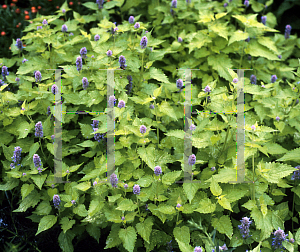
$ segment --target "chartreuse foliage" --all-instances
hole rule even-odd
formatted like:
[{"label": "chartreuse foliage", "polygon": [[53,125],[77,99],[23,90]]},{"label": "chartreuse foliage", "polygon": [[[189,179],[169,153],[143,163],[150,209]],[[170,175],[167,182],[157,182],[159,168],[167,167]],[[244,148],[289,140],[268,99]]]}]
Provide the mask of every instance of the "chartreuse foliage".
[{"label": "chartreuse foliage", "polygon": [[[111,1],[104,4],[104,8],[99,10],[97,4],[92,2],[83,4],[92,14],[81,16],[73,11],[74,18],[64,23],[61,19],[63,9],[70,11],[66,1],[54,16],[39,16],[24,30],[25,34],[21,39],[26,46],[21,53],[15,48],[15,39],[11,46],[14,57],[10,59],[1,58],[0,63],[11,71],[1,89],[0,144],[3,182],[0,189],[5,191],[17,188],[20,193],[19,207],[12,212],[32,212],[30,218],[37,226],[36,236],[57,226],[62,228],[57,242],[64,252],[74,251],[73,245],[76,236],[85,231],[99,243],[104,228],[109,228],[105,249],[114,248],[120,251],[165,251],[165,244],[171,240],[178,251],[192,252],[196,246],[202,246],[206,251],[219,250],[218,245],[226,244],[240,252],[254,247],[254,251],[271,251],[271,234],[291,219],[298,224],[297,212],[300,207],[289,209],[286,197],[300,199],[300,187],[297,181],[292,182],[291,177],[300,161],[300,107],[299,103],[300,57],[300,40],[292,33],[288,40],[276,29],[277,19],[256,1],[250,1],[251,13],[246,14],[244,5],[234,0],[225,8],[217,1],[179,1],[171,14],[169,1],[152,1],[146,4],[141,1]],[[102,143],[94,140],[94,134],[107,133],[107,114],[80,115],[73,113],[62,113],[62,178],[71,182],[51,185],[45,182],[54,180],[53,158],[54,149],[51,137],[54,133],[53,121],[47,110],[49,105],[51,114],[55,115],[54,99],[51,88],[55,81],[54,69],[63,68],[61,79],[62,111],[107,111],[107,72],[98,69],[114,68],[115,96],[118,101],[123,100],[127,106],[121,108],[115,107],[115,166],[119,187],[113,188],[106,176],[106,153]],[[192,167],[194,183],[174,183],[184,178],[184,120],[185,92],[177,92],[176,79],[184,79],[184,73],[180,68],[201,69],[192,73],[192,103],[193,109],[192,122],[196,127],[191,139],[196,164]],[[229,184],[236,179],[236,120],[233,113],[237,110],[237,84],[231,81],[238,76],[234,69],[254,69],[245,73],[244,84],[245,104],[245,180],[253,183]],[[109,18],[115,6],[120,7],[123,17],[130,11],[140,25],[137,29],[126,20],[116,26]],[[250,230],[251,237],[244,241],[237,227],[244,215],[254,220]],[[288,251],[296,251],[300,242],[300,231],[292,228],[289,232],[289,238],[295,238],[295,243],[283,242]],[[22,147],[21,166],[11,169],[10,162],[15,146]],[[87,48],[87,57],[82,59],[82,70],[78,71],[75,63],[82,47]],[[42,122],[44,135],[42,139],[35,140],[34,128],[38,120]],[[43,172],[39,173],[32,161],[35,153],[41,158]],[[120,71],[118,59],[122,54],[126,59],[127,68]],[[191,216],[202,221],[193,228],[187,223]],[[142,50],[139,44],[143,36],[147,37],[147,48]],[[127,93],[128,75],[132,76],[132,93]],[[34,71],[40,71],[42,76],[40,84],[35,82]],[[82,87],[82,77],[88,78],[89,86],[85,91]],[[91,120],[99,120],[98,130],[93,132]],[[46,28],[36,29],[45,18],[49,24]],[[53,206],[53,197],[59,196],[59,209]],[[252,73],[257,77],[257,85],[249,84]],[[161,166],[162,174],[157,176],[153,173],[156,166]],[[262,14],[267,14],[266,26],[259,21]],[[95,28],[85,31],[83,24],[95,24]],[[204,89],[207,85],[211,89],[209,101]],[[132,188],[139,184],[140,194],[134,194]],[[140,125],[147,126],[146,134],[140,133]],[[67,25],[68,33],[60,32],[63,24]],[[277,75],[277,81],[271,82],[271,75]],[[109,58],[106,53],[109,49],[113,54]],[[97,41],[93,41],[96,34],[101,38]],[[8,91],[7,87],[15,88],[15,92]],[[205,109],[216,113],[202,113]],[[20,78],[19,84],[14,80]]]}]

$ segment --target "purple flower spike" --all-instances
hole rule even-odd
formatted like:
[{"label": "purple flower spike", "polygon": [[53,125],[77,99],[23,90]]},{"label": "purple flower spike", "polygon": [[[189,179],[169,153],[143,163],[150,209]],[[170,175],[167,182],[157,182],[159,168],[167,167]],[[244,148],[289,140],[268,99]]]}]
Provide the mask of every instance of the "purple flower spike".
[{"label": "purple flower spike", "polygon": [[86,47],[82,47],[84,48],[81,48],[80,53],[81,57],[87,58],[86,53],[87,55],[87,51]]},{"label": "purple flower spike", "polygon": [[255,125],[252,125],[251,128],[253,130],[257,129],[256,128]]},{"label": "purple flower spike", "polygon": [[142,125],[141,124],[140,129],[141,134],[144,134],[145,133],[147,129],[146,126]]},{"label": "purple flower spike", "polygon": [[267,16],[262,16],[261,18],[261,22],[265,25],[266,25]]},{"label": "purple flower spike", "polygon": [[198,247],[195,247],[194,252],[202,252],[202,248],[200,246],[196,246]]},{"label": "purple flower spike", "polygon": [[56,135],[51,135],[51,139],[54,140],[55,136]]},{"label": "purple flower spike", "polygon": [[136,184],[136,185],[133,186],[133,192],[134,194],[138,194],[139,196],[140,192],[140,186]]},{"label": "purple flower spike", "polygon": [[42,78],[40,71],[36,71],[35,74],[35,78],[36,82],[40,82]]},{"label": "purple flower spike", "polygon": [[16,77],[15,81],[17,82],[17,85],[20,80],[20,78]]},{"label": "purple flower spike", "polygon": [[290,238],[290,242],[293,243],[296,241],[292,238]]},{"label": "purple flower spike", "polygon": [[89,84],[88,79],[85,77],[83,77],[82,82],[84,91],[85,90],[86,90]]},{"label": "purple flower spike", "polygon": [[79,55],[79,57],[77,57],[76,64],[77,69],[79,72],[82,68],[82,59]]},{"label": "purple flower spike", "polygon": [[69,34],[69,36],[73,36],[74,35],[71,31]]},{"label": "purple flower spike", "polygon": [[154,172],[156,176],[158,176],[162,174],[162,170],[160,166],[157,166],[154,168]]},{"label": "purple flower spike", "polygon": [[13,162],[18,165],[19,165],[19,164],[21,160],[21,154],[22,148],[18,146],[14,148],[14,154],[12,158]]},{"label": "purple flower spike", "polygon": [[47,20],[45,18],[42,23],[44,26],[47,26],[48,24]]},{"label": "purple flower spike", "polygon": [[40,120],[35,126],[35,136],[38,137],[42,138],[43,136],[43,130],[42,123]]},{"label": "purple flower spike", "polygon": [[115,104],[115,102],[116,100],[114,95],[113,95],[109,97],[109,101],[108,102],[109,107],[113,107]]},{"label": "purple flower spike", "polygon": [[94,181],[93,184],[93,186],[96,186],[97,185],[97,181]]},{"label": "purple flower spike", "polygon": [[189,165],[191,165],[191,166],[195,164],[196,162],[196,157],[193,153],[191,156],[190,154],[188,161]]},{"label": "purple flower spike", "polygon": [[124,184],[124,188],[125,190],[128,189],[128,184]]},{"label": "purple flower spike", "polygon": [[177,8],[177,0],[172,0],[171,5],[172,8]]},{"label": "purple flower spike", "polygon": [[21,174],[24,176],[27,174],[25,173]]},{"label": "purple flower spike", "polygon": [[104,0],[96,0],[96,2],[98,5],[98,9],[102,9],[103,8]]},{"label": "purple flower spike", "polygon": [[41,160],[38,154],[34,154],[33,156],[33,160],[35,167],[40,167],[41,165]]},{"label": "purple flower spike", "polygon": [[281,59],[282,59],[282,55],[278,55],[278,58]]},{"label": "purple flower spike", "polygon": [[134,17],[132,16],[130,16],[128,21],[129,21],[130,24],[133,24],[134,22]]},{"label": "purple flower spike", "polygon": [[117,188],[118,179],[116,174],[113,173],[110,177],[110,181],[111,185],[115,188]]},{"label": "purple flower spike", "polygon": [[280,117],[277,116],[276,119],[278,122],[280,119]]},{"label": "purple flower spike", "polygon": [[126,63],[126,59],[122,54],[119,58],[119,62],[121,70],[122,69],[124,69],[128,66],[124,63]]},{"label": "purple flower spike", "polygon": [[71,200],[72,205],[73,205],[77,202],[75,200]]},{"label": "purple flower spike", "polygon": [[224,3],[224,5],[222,6],[227,7],[228,5],[228,3]]},{"label": "purple flower spike", "polygon": [[125,107],[125,102],[122,100],[120,100],[118,104],[118,108],[122,108]]},{"label": "purple flower spike", "polygon": [[277,76],[276,75],[272,75],[271,79],[271,83],[272,83],[276,82],[277,78]]},{"label": "purple flower spike", "polygon": [[242,224],[237,226],[239,227],[237,228],[241,229],[240,232],[242,235],[243,239],[247,239],[245,238],[249,237],[249,232],[250,232],[249,228],[251,223],[253,222],[249,220],[251,219],[247,217],[243,217],[242,220],[240,220]]},{"label": "purple flower spike", "polygon": [[211,171],[215,171],[216,170],[215,167],[211,167]]},{"label": "purple flower spike", "polygon": [[183,80],[181,79],[179,79],[176,81],[176,85],[178,89],[181,89],[183,85]]},{"label": "purple flower spike", "polygon": [[53,84],[51,88],[51,90],[54,95],[58,93],[58,88],[56,84]]},{"label": "purple flower spike", "polygon": [[207,93],[211,92],[211,88],[208,86],[206,86],[204,90],[205,92],[206,93]]},{"label": "purple flower spike", "polygon": [[125,219],[125,217],[123,215],[122,218],[123,222]]},{"label": "purple flower spike", "polygon": [[154,109],[154,105],[152,103],[150,106],[150,109]]},{"label": "purple flower spike", "polygon": [[247,8],[249,6],[249,2],[250,1],[246,0],[244,2],[245,7]]},{"label": "purple flower spike", "polygon": [[[99,133],[98,133],[94,134],[94,139],[99,142],[101,141],[102,137],[103,136]],[[94,132],[96,132],[98,129],[99,128],[93,128]]]},{"label": "purple flower spike", "polygon": [[233,81],[235,84],[239,81],[238,80],[237,78],[234,78]]},{"label": "purple flower spike", "polygon": [[273,249],[282,248],[282,241],[286,240],[287,241],[289,240],[285,238],[289,235],[284,233],[284,230],[281,230],[278,226],[278,230],[277,230],[273,233],[275,237],[274,239],[273,237],[272,246],[275,248]]},{"label": "purple flower spike", "polygon": [[24,63],[29,60],[26,59],[24,59],[23,58],[22,63]]},{"label": "purple flower spike", "polygon": [[59,209],[61,207],[59,206],[61,201],[59,195],[58,196],[57,194],[53,196],[53,203],[55,207],[55,208]]},{"label": "purple flower spike", "polygon": [[181,37],[178,37],[178,42],[181,43],[183,41]]},{"label": "purple flower spike", "polygon": [[68,31],[68,27],[64,24],[63,26],[62,24],[62,30],[61,28],[62,32],[67,32]]},{"label": "purple flower spike", "polygon": [[110,50],[107,51],[107,55],[108,57],[112,56],[112,51]]},{"label": "purple flower spike", "polygon": [[6,80],[6,76],[10,74],[9,73],[8,70],[6,66],[3,66],[2,68],[2,72],[3,80],[5,81]]},{"label": "purple flower spike", "polygon": [[190,127],[191,132],[192,131],[195,131],[196,127],[193,123]]},{"label": "purple flower spike", "polygon": [[94,128],[98,128],[99,121],[97,120],[93,120],[93,123],[90,125]]},{"label": "purple flower spike", "polygon": [[291,31],[292,27],[290,25],[286,25],[285,30],[285,39],[288,39],[290,36]]},{"label": "purple flower spike", "polygon": [[38,30],[44,28],[41,26],[37,26],[37,32]]},{"label": "purple flower spike", "polygon": [[146,36],[143,36],[140,43],[141,49],[142,49],[146,48],[148,41]]},{"label": "purple flower spike", "polygon": [[250,82],[251,84],[255,84],[256,86],[256,82],[257,80],[255,75],[251,75],[250,78]]},{"label": "purple flower spike", "polygon": [[100,37],[97,33],[94,37],[94,40],[97,41],[101,38]]},{"label": "purple flower spike", "polygon": [[135,30],[136,29],[140,28],[140,25],[137,21],[134,26]]},{"label": "purple flower spike", "polygon": [[182,205],[178,203],[176,207],[179,208],[182,206]]},{"label": "purple flower spike", "polygon": [[294,171],[292,176],[291,179],[292,180],[299,180],[300,178],[300,165],[299,165],[295,167],[296,171]]},{"label": "purple flower spike", "polygon": [[65,14],[66,10],[65,12],[65,9],[62,9],[62,13]]},{"label": "purple flower spike", "polygon": [[17,38],[15,46],[16,45],[18,49],[19,51],[20,49],[20,51],[24,48],[21,40],[19,39],[21,38]]}]

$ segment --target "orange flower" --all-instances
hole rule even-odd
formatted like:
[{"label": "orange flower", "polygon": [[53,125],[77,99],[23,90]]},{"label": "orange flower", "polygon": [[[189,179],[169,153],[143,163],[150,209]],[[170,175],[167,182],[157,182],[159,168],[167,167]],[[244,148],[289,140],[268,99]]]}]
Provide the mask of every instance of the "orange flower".
[{"label": "orange flower", "polygon": [[19,1],[17,0],[12,0],[12,2],[16,3],[17,2]]},{"label": "orange flower", "polygon": [[19,28],[19,25],[17,23],[16,28]]},{"label": "orange flower", "polygon": [[5,9],[7,8],[7,5],[2,5],[2,8]]},{"label": "orange flower", "polygon": [[29,15],[25,15],[25,20],[29,20],[30,18],[30,16]]},{"label": "orange flower", "polygon": [[21,25],[20,21],[18,24]]},{"label": "orange flower", "polygon": [[20,9],[19,8],[14,11],[18,14],[20,13]]},{"label": "orange flower", "polygon": [[30,10],[33,12],[31,13],[36,13],[38,11],[35,9]]},{"label": "orange flower", "polygon": [[11,3],[10,6],[12,7],[17,6],[13,3]]},{"label": "orange flower", "polygon": [[5,36],[6,33],[3,31],[1,32],[1,36]]},{"label": "orange flower", "polygon": [[70,4],[71,7],[73,4],[73,2],[68,3]]},{"label": "orange flower", "polygon": [[59,9],[59,6],[56,6],[56,9]]},{"label": "orange flower", "polygon": [[24,13],[24,14],[28,15],[29,13],[29,12],[25,10]]},{"label": "orange flower", "polygon": [[9,50],[11,50],[11,47],[9,47]]},{"label": "orange flower", "polygon": [[39,6],[38,5],[38,9],[41,9],[43,7]]},{"label": "orange flower", "polygon": [[34,6],[32,6],[31,9],[36,9],[36,7]]}]

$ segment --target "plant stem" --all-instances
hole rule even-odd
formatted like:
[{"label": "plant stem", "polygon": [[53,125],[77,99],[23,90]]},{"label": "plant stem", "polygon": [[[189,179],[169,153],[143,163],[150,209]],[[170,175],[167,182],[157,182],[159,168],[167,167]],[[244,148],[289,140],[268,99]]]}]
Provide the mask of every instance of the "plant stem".
[{"label": "plant stem", "polygon": [[[156,121],[158,125],[157,114],[157,106],[155,101],[154,99],[155,111]],[[157,124],[157,147],[159,144],[159,129]]]},{"label": "plant stem", "polygon": [[[292,216],[293,216],[292,218],[294,217],[294,212],[295,200],[295,193],[294,191],[293,198],[292,212]],[[292,234],[293,232],[294,234],[294,224],[293,226],[294,222],[292,219]],[[294,189],[295,187],[295,179],[294,181]]]},{"label": "plant stem", "polygon": [[[254,163],[254,154],[252,157],[252,164],[253,174],[253,178],[252,193],[252,200],[256,201],[255,200],[255,189],[254,174],[255,170]],[[254,143],[253,136],[252,134],[252,143]]]}]

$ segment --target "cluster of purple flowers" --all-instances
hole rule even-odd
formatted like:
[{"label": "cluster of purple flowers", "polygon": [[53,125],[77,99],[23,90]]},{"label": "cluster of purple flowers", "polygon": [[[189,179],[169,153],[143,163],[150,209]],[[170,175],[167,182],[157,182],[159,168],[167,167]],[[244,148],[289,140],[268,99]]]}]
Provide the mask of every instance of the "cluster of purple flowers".
[{"label": "cluster of purple flowers", "polygon": [[236,84],[238,81],[237,77],[236,79],[235,77],[233,80],[233,84],[234,82]]},{"label": "cluster of purple flowers", "polygon": [[112,51],[110,50],[107,51],[107,55],[108,57],[112,56]]},{"label": "cluster of purple flowers", "polygon": [[124,184],[124,188],[125,190],[128,189],[128,184]]},{"label": "cluster of purple flowers", "polygon": [[211,92],[211,88],[207,85],[204,89],[205,94],[206,93],[210,93]]},{"label": "cluster of purple flowers", "polygon": [[60,203],[61,201],[59,195],[55,194],[53,197],[53,203],[55,207],[55,208],[60,209]]},{"label": "cluster of purple flowers", "polygon": [[133,24],[134,22],[134,17],[132,16],[130,16],[128,20],[130,24]]},{"label": "cluster of purple flowers", "polygon": [[97,120],[93,120],[93,123],[90,125],[94,128],[98,128],[99,121]]},{"label": "cluster of purple flowers", "polygon": [[136,184],[136,185],[133,186],[133,192],[134,194],[138,194],[139,196],[140,192],[140,186]]},{"label": "cluster of purple flowers", "polygon": [[122,108],[125,107],[125,102],[122,100],[120,100],[118,104],[118,108]]},{"label": "cluster of purple flowers", "polygon": [[171,4],[171,8],[177,8],[177,0],[172,0]]},{"label": "cluster of purple flowers", "polygon": [[178,42],[181,43],[183,41],[181,37],[178,37]]},{"label": "cluster of purple flowers", "polygon": [[250,41],[250,37],[249,36],[246,40],[245,38],[245,42],[249,42]]},{"label": "cluster of purple flowers", "polygon": [[291,178],[291,180],[299,180],[300,178],[300,165],[296,166],[295,169],[297,169],[297,170],[293,172],[293,174]]},{"label": "cluster of purple flowers", "polygon": [[41,164],[41,160],[38,154],[34,154],[33,157],[33,161],[36,168],[37,166],[37,170],[40,172],[38,173],[42,172]]},{"label": "cluster of purple flowers", "polygon": [[271,78],[271,83],[272,83],[276,82],[277,78],[277,76],[276,75],[272,75]]},{"label": "cluster of purple flowers", "polygon": [[140,25],[137,21],[134,26],[135,30],[136,29],[140,28]]},{"label": "cluster of purple flowers", "polygon": [[15,168],[15,165],[20,165],[21,158],[21,154],[22,148],[18,146],[14,148],[14,153],[13,157],[11,157],[14,163],[13,162],[10,166],[13,168]]},{"label": "cluster of purple flowers", "polygon": [[103,8],[104,0],[96,0],[96,2],[98,5],[98,9],[102,9]]},{"label": "cluster of purple flowers", "polygon": [[201,247],[199,246],[197,246],[194,248],[194,252],[202,252],[203,251]]},{"label": "cluster of purple flowers", "polygon": [[[99,142],[102,140],[103,136],[102,134],[98,133],[94,134],[94,139]],[[96,127],[92,129],[95,131],[93,132],[95,132],[99,129]]]},{"label": "cluster of purple flowers", "polygon": [[255,75],[251,75],[250,78],[250,82],[251,84],[255,84],[256,86],[256,82],[257,80]]},{"label": "cluster of purple flowers", "polygon": [[3,66],[2,68],[2,72],[3,80],[5,81],[6,80],[6,76],[10,74],[9,73],[8,70],[6,66]]},{"label": "cluster of purple flowers", "polygon": [[58,93],[58,88],[56,84],[53,84],[51,88],[51,90],[54,95]]},{"label": "cluster of purple flowers", "polygon": [[22,63],[25,63],[27,60],[28,62],[28,60],[24,58],[22,61]]},{"label": "cluster of purple flowers", "polygon": [[47,20],[45,18],[42,23],[44,26],[47,26],[48,24]]},{"label": "cluster of purple flowers", "polygon": [[19,51],[20,49],[20,51],[24,48],[21,40],[19,39],[21,38],[17,38],[15,46],[16,45],[18,49]]},{"label": "cluster of purple flowers", "polygon": [[251,219],[247,217],[243,217],[242,220],[240,220],[242,224],[237,226],[239,227],[237,228],[241,229],[240,232],[242,235],[243,239],[247,239],[245,238],[249,237],[249,232],[250,232],[249,228],[251,223],[253,222],[249,220]]},{"label": "cluster of purple flowers", "polygon": [[140,133],[143,134],[145,133],[147,129],[146,126],[142,125],[140,127]]},{"label": "cluster of purple flowers", "polygon": [[37,32],[38,30],[44,28],[41,26],[37,26]]},{"label": "cluster of purple flowers", "polygon": [[62,32],[67,32],[68,31],[68,27],[64,24],[63,26],[62,24],[62,30],[61,28]]},{"label": "cluster of purple flowers", "polygon": [[42,138],[43,136],[43,130],[42,123],[40,120],[35,126],[35,136],[38,137]]},{"label": "cluster of purple flowers", "polygon": [[154,105],[152,104],[151,103],[149,107],[151,108],[149,109],[154,109]]},{"label": "cluster of purple flowers", "polygon": [[86,47],[84,47],[80,49],[80,53],[81,57],[87,58],[86,53],[87,55],[87,51]]},{"label": "cluster of purple flowers", "polygon": [[109,107],[114,107],[115,103],[116,103],[116,99],[114,95],[113,95],[109,97],[109,99],[108,103]]},{"label": "cluster of purple flowers", "polygon": [[189,128],[191,131],[195,131],[196,127],[194,124],[191,124],[190,128]]},{"label": "cluster of purple flowers", "polygon": [[188,161],[189,165],[191,165],[191,166],[195,164],[196,162],[196,157],[193,153],[191,156],[190,154]]},{"label": "cluster of purple flowers", "polygon": [[111,185],[115,188],[117,188],[118,179],[116,174],[113,173],[112,175],[111,173],[110,180]]},{"label": "cluster of purple flowers", "polygon": [[247,8],[249,6],[249,2],[250,1],[246,0],[244,2],[245,7]]},{"label": "cluster of purple flowers", "polygon": [[16,77],[15,82],[16,80],[17,84],[19,84],[20,78],[18,77]]},{"label": "cluster of purple flowers", "polygon": [[126,86],[127,91],[128,89],[127,94],[130,95],[132,87],[132,76],[130,75],[128,75],[127,78],[129,82],[130,83],[126,85]]},{"label": "cluster of purple flowers", "polygon": [[288,39],[290,36],[291,31],[292,27],[290,25],[286,25],[285,30],[285,39]]},{"label": "cluster of purple flowers", "polygon": [[100,37],[97,33],[94,37],[94,40],[97,41],[101,38]]},{"label": "cluster of purple flowers", "polygon": [[50,121],[51,120],[53,119],[53,115],[51,114],[51,110],[49,105],[47,108],[47,115],[51,115]]},{"label": "cluster of purple flowers", "polygon": [[154,168],[154,172],[156,176],[158,176],[162,174],[162,170],[160,166],[157,166]]},{"label": "cluster of purple flowers", "polygon": [[148,41],[146,36],[143,36],[140,43],[141,49],[142,49],[146,48]]},{"label": "cluster of purple flowers", "polygon": [[[219,246],[219,251],[229,250],[228,249],[226,245],[225,243],[223,246]],[[215,249],[213,249],[212,252],[215,252]],[[215,246],[215,248],[216,248],[216,247]]]},{"label": "cluster of purple flowers", "polygon": [[128,66],[124,63],[126,63],[126,60],[124,56],[122,54],[119,58],[120,68],[122,69],[124,69]]},{"label": "cluster of purple flowers", "polygon": [[35,74],[34,72],[36,82],[40,82],[42,78],[40,71],[35,71]]},{"label": "cluster of purple flowers", "polygon": [[176,81],[176,85],[178,89],[181,89],[183,85],[183,80],[181,79],[179,79]]},{"label": "cluster of purple flowers", "polygon": [[274,239],[273,237],[272,246],[275,248],[273,249],[282,248],[282,241],[286,240],[286,241],[290,240],[285,238],[289,235],[284,233],[284,230],[281,230],[278,226],[278,230],[277,230],[273,233],[275,237]]},{"label": "cluster of purple flowers", "polygon": [[79,55],[76,60],[76,63],[77,71],[80,71],[82,68],[82,59]]},{"label": "cluster of purple flowers", "polygon": [[261,18],[261,22],[265,25],[266,25],[267,16],[262,16]]},{"label": "cluster of purple flowers", "polygon": [[84,90],[86,90],[89,84],[88,79],[85,77],[83,77],[82,80],[82,85]]}]

